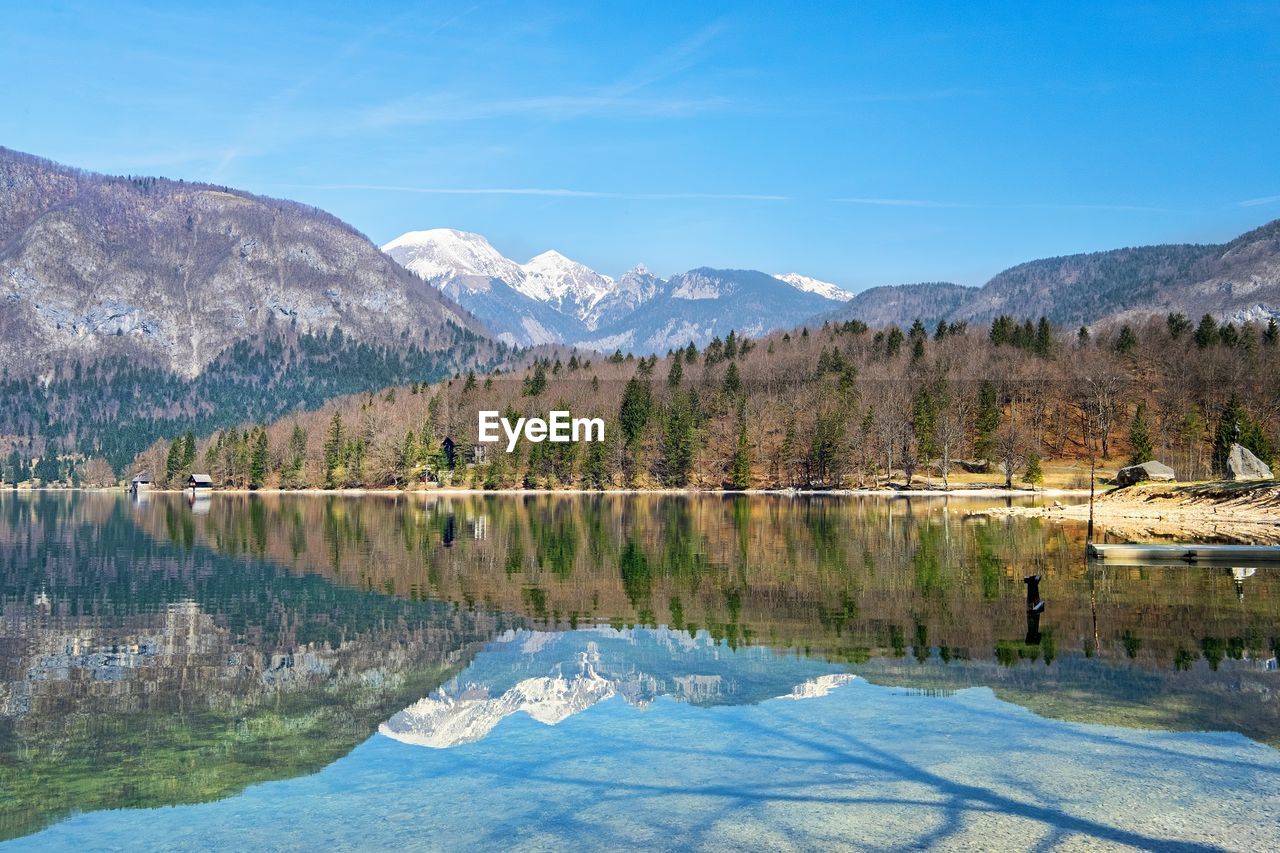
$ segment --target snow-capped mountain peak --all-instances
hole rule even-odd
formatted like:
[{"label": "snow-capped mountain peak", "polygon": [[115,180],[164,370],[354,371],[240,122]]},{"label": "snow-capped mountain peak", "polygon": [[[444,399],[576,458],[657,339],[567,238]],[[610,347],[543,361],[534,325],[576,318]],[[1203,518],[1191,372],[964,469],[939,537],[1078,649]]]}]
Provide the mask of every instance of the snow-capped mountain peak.
[{"label": "snow-capped mountain peak", "polygon": [[793,273],[776,274],[774,277],[802,291],[816,294],[825,298],[837,301],[848,301],[854,298],[854,294],[841,288],[834,284],[792,272]]},{"label": "snow-capped mountain peak", "polygon": [[466,275],[474,275],[503,280],[509,282],[524,277],[521,268],[498,252],[483,235],[446,228],[408,232],[382,246],[382,250],[423,279],[430,280]]},{"label": "snow-capped mountain peak", "polygon": [[524,274],[523,280],[515,287],[521,292],[539,301],[566,308],[581,320],[594,305],[611,290],[613,280],[554,250],[550,250],[536,256],[521,267]]},{"label": "snow-capped mountain peak", "polygon": [[663,280],[641,263],[615,280],[555,250],[545,251],[522,264],[505,257],[481,235],[445,227],[405,233],[381,247],[393,259],[467,308],[500,340],[516,346],[565,343],[613,351],[616,347],[638,352],[656,352],[692,341],[700,346],[735,329],[741,334],[757,335],[818,316],[853,295],[832,284],[792,273],[776,277],[759,271],[698,268]]}]

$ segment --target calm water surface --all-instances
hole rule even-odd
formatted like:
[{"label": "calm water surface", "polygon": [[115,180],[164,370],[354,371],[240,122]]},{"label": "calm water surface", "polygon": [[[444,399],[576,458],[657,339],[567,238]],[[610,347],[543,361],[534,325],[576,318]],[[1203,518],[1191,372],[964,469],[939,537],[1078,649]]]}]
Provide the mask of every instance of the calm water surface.
[{"label": "calm water surface", "polygon": [[[1279,573],[1268,569],[1087,567],[1080,526],[968,514],[988,503],[950,499],[610,496],[217,497],[192,505],[177,495],[2,494],[0,507],[0,838],[15,849],[191,848],[354,849],[968,847],[1274,849],[1280,845]],[[1039,573],[1044,612],[1029,612],[1024,576]]]}]

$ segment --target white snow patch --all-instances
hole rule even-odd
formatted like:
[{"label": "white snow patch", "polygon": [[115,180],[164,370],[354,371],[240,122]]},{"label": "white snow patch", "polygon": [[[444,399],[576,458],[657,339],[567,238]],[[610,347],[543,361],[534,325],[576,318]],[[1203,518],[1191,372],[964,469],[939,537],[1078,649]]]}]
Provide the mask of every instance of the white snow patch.
[{"label": "white snow patch", "polygon": [[795,700],[815,698],[826,695],[836,688],[854,682],[857,677],[852,674],[827,674],[804,682],[794,688],[792,692],[778,698]]},{"label": "white snow patch", "polygon": [[844,302],[853,299],[855,294],[841,288],[835,284],[792,272],[774,275],[774,277],[802,291],[816,294],[830,300]]}]

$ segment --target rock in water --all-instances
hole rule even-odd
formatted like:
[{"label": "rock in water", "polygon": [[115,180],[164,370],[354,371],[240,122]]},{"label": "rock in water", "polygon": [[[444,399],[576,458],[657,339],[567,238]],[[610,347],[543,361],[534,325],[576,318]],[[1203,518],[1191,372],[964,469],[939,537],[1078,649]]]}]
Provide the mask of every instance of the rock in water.
[{"label": "rock in water", "polygon": [[1171,481],[1176,480],[1176,474],[1172,468],[1160,462],[1152,460],[1135,465],[1128,466],[1119,470],[1116,476],[1116,482],[1122,486],[1127,486],[1144,481]]},{"label": "rock in water", "polygon": [[1273,474],[1270,468],[1249,450],[1237,443],[1231,446],[1227,461],[1227,470],[1229,478],[1236,481],[1273,479]]}]

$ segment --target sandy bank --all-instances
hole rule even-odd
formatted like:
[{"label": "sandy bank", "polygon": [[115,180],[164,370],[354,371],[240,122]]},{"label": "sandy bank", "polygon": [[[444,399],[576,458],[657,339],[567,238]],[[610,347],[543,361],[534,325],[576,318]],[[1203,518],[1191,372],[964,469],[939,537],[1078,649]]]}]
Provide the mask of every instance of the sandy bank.
[{"label": "sandy bank", "polygon": [[[1280,480],[1244,482],[1146,483],[1110,491],[1098,496],[1094,506],[1095,525],[1105,532],[1134,541],[1155,538],[1173,538],[1269,544],[1280,544]],[[1090,512],[1087,503],[1068,506],[1026,507],[1005,507],[982,510],[979,514],[1032,516],[1087,521]]]}]

